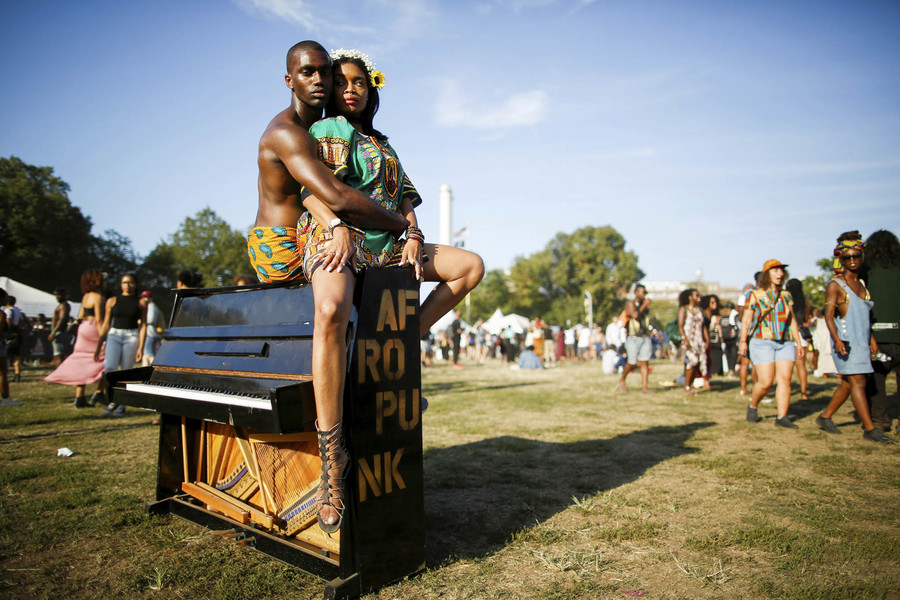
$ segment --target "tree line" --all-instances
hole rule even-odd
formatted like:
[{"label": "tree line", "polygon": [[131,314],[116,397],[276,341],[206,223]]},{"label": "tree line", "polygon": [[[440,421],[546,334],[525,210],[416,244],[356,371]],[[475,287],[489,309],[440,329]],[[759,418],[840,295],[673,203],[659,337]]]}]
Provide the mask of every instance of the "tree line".
[{"label": "tree line", "polygon": [[587,226],[570,233],[558,233],[544,249],[528,257],[518,256],[508,271],[494,270],[487,273],[479,286],[471,295],[471,319],[486,319],[499,307],[504,314],[515,313],[531,318],[539,317],[552,324],[565,325],[587,323],[586,292],[590,293],[594,322],[605,324],[622,311],[624,300],[632,285],[644,277],[644,272],[638,267],[638,255],[627,249],[624,237],[609,225],[600,227]]},{"label": "tree line", "polygon": [[87,269],[98,269],[106,273],[110,293],[119,291],[116,283],[124,273],[134,273],[143,289],[166,289],[174,287],[178,272],[185,269],[199,271],[207,286],[230,285],[237,275],[250,271],[246,250],[245,234],[233,229],[209,207],[182,222],[177,231],[163,240],[145,257],[136,252],[130,239],[112,229],[95,236],[91,219],[69,201],[70,186],[54,174],[52,167],[31,165],[14,156],[0,160],[0,273],[25,284],[46,291],[65,287],[74,301],[80,298],[80,276]]},{"label": "tree line", "polygon": [[[177,272],[185,269],[198,270],[207,286],[231,285],[236,276],[250,271],[244,232],[234,230],[209,207],[185,219],[178,228],[144,257],[135,251],[129,238],[111,229],[99,235],[92,234],[92,220],[69,202],[69,184],[54,175],[52,167],[29,165],[14,156],[0,160],[0,272],[16,280],[48,292],[57,287],[67,287],[73,300],[79,297],[81,272],[95,267],[107,273],[111,292],[116,292],[115,282],[125,273],[135,273],[142,288],[162,290],[174,287]],[[643,277],[635,252],[626,249],[626,240],[612,226],[587,226],[570,233],[558,233],[543,250],[529,256],[518,256],[509,270],[491,270],[470,297],[470,319],[488,318],[496,308],[561,325],[586,322],[585,291],[592,295],[594,323],[606,323],[622,310],[622,301],[632,285]]]}]

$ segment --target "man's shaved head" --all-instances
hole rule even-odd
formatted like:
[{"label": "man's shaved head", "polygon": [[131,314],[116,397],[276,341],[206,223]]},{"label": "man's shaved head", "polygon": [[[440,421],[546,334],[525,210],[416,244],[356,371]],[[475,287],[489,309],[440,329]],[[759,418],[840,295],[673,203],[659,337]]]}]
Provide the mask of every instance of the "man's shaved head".
[{"label": "man's shaved head", "polygon": [[297,43],[288,50],[286,58],[286,68],[288,73],[291,73],[291,64],[302,51],[320,51],[327,55],[329,54],[322,45],[317,42],[311,40],[308,40]]}]

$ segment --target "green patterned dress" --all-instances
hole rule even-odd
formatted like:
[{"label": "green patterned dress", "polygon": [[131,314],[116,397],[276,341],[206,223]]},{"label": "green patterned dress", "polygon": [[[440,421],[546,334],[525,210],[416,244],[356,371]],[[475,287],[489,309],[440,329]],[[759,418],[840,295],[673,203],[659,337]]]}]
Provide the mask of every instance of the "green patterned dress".
[{"label": "green patterned dress", "polygon": [[[329,167],[340,181],[364,193],[388,210],[399,212],[403,198],[408,198],[414,208],[421,203],[421,198],[403,170],[396,153],[386,140],[359,133],[343,116],[319,120],[310,129],[310,133],[317,141],[319,159]],[[360,228],[349,224],[359,266],[391,266],[399,263],[405,241],[395,239],[390,231]],[[298,240],[304,247],[304,271],[309,277],[321,261],[324,251],[331,239],[327,226],[320,225],[310,213],[306,211],[298,223]],[[300,197],[304,199],[312,193],[304,188]]]}]

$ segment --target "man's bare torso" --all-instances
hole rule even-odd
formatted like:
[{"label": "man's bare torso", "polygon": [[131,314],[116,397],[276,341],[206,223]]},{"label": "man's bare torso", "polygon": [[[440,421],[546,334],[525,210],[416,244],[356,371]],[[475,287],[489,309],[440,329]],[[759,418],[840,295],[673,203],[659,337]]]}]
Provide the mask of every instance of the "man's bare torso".
[{"label": "man's bare torso", "polygon": [[304,209],[300,201],[301,184],[293,178],[281,158],[280,152],[285,143],[296,142],[303,147],[312,141],[305,125],[293,108],[289,107],[276,115],[268,125],[260,139],[258,155],[258,166],[259,170],[258,185],[259,200],[257,216],[255,225],[266,227],[295,227]]}]

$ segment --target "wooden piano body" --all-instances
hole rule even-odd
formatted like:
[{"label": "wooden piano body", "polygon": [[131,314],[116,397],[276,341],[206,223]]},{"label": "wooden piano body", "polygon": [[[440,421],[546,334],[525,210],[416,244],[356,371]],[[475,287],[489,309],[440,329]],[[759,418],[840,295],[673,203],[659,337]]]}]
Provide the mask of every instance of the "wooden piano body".
[{"label": "wooden piano body", "polygon": [[310,496],[318,482],[320,466],[316,444],[311,354],[314,308],[311,287],[299,284],[259,285],[231,288],[177,290],[172,318],[153,366],[107,373],[108,393],[112,402],[161,412],[156,500],[147,510],[171,513],[211,529],[228,531],[266,554],[326,579],[325,598],[353,597],[424,569],[424,518],[420,398],[419,315],[418,284],[408,269],[372,269],[358,276],[348,336],[348,370],[344,400],[344,433],[352,465],[346,480],[348,503],[341,530],[330,536],[319,530]]}]

